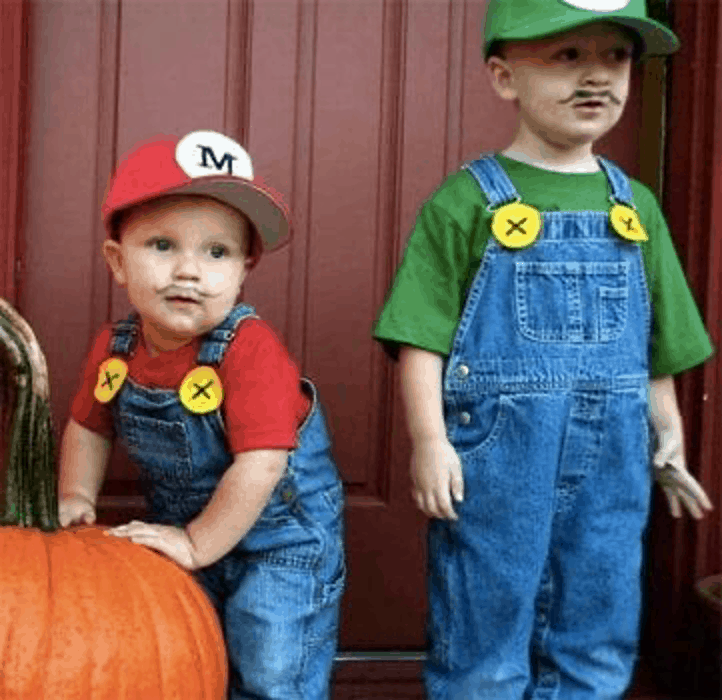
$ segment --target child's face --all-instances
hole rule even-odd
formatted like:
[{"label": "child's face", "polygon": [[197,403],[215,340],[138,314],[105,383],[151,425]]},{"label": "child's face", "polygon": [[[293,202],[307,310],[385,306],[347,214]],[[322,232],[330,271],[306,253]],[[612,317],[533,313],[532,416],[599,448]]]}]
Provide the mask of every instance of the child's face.
[{"label": "child's face", "polygon": [[502,97],[518,102],[521,122],[536,138],[564,149],[594,142],[612,128],[620,118],[628,96],[634,43],[625,32],[613,24],[598,23],[540,40],[510,43],[506,47],[504,59],[493,57],[489,59],[489,66],[494,76],[495,87]]},{"label": "child's face", "polygon": [[250,233],[247,220],[232,208],[209,198],[176,196],[160,199],[133,212],[122,227],[120,242],[108,240],[104,243],[104,254],[118,284],[126,288],[130,302],[140,314],[147,347],[151,353],[177,348],[218,325],[233,307],[246,273],[246,246]]}]

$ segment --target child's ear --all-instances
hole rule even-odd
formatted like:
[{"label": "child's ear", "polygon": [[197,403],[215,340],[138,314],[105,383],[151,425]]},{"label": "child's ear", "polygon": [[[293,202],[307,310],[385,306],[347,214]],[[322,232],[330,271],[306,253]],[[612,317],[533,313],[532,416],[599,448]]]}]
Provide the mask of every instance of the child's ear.
[{"label": "child's ear", "polygon": [[104,241],[102,248],[103,255],[117,283],[121,286],[125,286],[126,279],[124,270],[120,243],[114,240],[109,239]]},{"label": "child's ear", "polygon": [[513,70],[508,62],[496,56],[491,56],[487,62],[487,67],[492,85],[497,94],[504,100],[515,100],[517,97],[517,91],[514,87],[513,74]]}]

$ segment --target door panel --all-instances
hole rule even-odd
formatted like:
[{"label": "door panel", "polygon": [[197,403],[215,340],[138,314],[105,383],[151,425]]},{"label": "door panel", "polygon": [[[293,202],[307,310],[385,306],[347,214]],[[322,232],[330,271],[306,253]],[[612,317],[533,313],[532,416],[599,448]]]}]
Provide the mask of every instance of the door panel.
[{"label": "door panel", "polygon": [[[371,339],[371,327],[399,261],[417,210],[448,173],[479,152],[503,147],[512,135],[514,109],[493,96],[480,59],[480,31],[485,5],[484,0],[204,0],[65,0],[30,4],[30,111],[25,213],[26,256],[21,291],[21,309],[35,327],[49,359],[57,424],[63,426],[88,344],[101,324],[129,313],[124,292],[113,285],[99,253],[103,235],[98,209],[114,158],[142,138],[206,128],[226,131],[248,146],[257,172],[283,194],[293,213],[293,238],[289,245],[263,259],[245,284],[244,297],[270,322],[320,390],[348,494],[349,587],[345,598],[341,643],[344,648],[418,648],[424,646],[425,520],[410,500],[409,449],[394,365]],[[117,523],[143,514],[135,469],[119,449],[111,464],[101,500],[101,521]],[[635,101],[603,150],[637,174],[639,105]]]}]

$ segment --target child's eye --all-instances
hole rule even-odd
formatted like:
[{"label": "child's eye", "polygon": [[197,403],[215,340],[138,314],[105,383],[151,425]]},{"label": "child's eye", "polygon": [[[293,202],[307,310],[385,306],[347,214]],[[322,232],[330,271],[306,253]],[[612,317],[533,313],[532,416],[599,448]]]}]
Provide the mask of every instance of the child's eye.
[{"label": "child's eye", "polygon": [[227,256],[229,251],[227,247],[221,244],[212,246],[211,251],[211,256],[217,259]]},{"label": "child's eye", "polygon": [[612,50],[611,54],[614,61],[621,63],[627,60],[632,58],[632,49],[625,47],[619,47]]},{"label": "child's eye", "polygon": [[578,49],[574,48],[567,48],[560,51],[556,54],[555,58],[563,62],[573,62],[579,59],[580,55]]},{"label": "child's eye", "polygon": [[169,251],[171,247],[171,243],[168,239],[162,238],[156,238],[149,241],[148,245],[158,251],[163,252]]}]

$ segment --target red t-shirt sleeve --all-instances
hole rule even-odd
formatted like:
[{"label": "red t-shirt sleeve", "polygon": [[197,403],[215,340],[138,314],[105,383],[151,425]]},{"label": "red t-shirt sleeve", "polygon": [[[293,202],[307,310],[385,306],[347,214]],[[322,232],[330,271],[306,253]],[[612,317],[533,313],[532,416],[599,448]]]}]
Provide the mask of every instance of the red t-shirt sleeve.
[{"label": "red t-shirt sleeve", "polygon": [[96,336],[81,373],[80,385],[71,405],[71,416],[78,423],[90,431],[97,433],[109,440],[113,440],[115,435],[113,425],[111,412],[108,405],[98,402],[94,396],[94,390],[97,382],[98,368],[103,361],[107,358],[112,326],[106,324]]},{"label": "red t-shirt sleeve", "polygon": [[297,431],[310,407],[310,401],[300,389],[300,372],[295,362],[271,328],[262,320],[249,320],[242,324],[224,356],[219,372],[224,390],[223,410],[228,446],[233,453],[259,449],[292,449],[296,447]]}]

